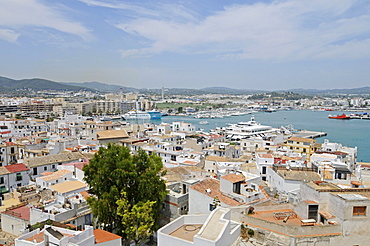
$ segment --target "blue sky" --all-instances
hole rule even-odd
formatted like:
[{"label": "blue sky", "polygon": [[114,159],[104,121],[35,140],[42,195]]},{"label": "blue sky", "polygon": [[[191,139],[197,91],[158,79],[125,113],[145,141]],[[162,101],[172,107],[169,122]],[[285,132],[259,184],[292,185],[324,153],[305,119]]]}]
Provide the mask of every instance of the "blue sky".
[{"label": "blue sky", "polygon": [[352,88],[370,85],[370,0],[281,0],[271,1],[243,0],[139,1],[105,0],[0,0],[0,75],[16,79],[37,77],[62,82],[84,82],[95,81],[139,88],[177,87],[182,88],[202,88],[212,86],[224,86],[232,88],[273,90],[299,88]]}]

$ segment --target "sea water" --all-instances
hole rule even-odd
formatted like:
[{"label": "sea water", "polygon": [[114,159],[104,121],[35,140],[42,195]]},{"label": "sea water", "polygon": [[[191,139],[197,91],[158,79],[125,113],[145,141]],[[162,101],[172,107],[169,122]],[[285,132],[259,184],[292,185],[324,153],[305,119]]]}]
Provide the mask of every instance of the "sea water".
[{"label": "sea water", "polygon": [[[370,162],[370,120],[353,119],[349,120],[329,119],[328,116],[330,114],[335,115],[345,113],[340,111],[337,112],[300,110],[291,110],[287,111],[278,111],[270,113],[262,112],[253,113],[255,120],[261,124],[276,127],[292,125],[294,129],[302,130],[326,132],[327,136],[316,138],[318,143],[323,143],[325,138],[332,142],[340,143],[344,146],[353,147],[358,147],[358,162]],[[196,130],[203,129],[206,131],[231,124],[237,123],[241,121],[249,121],[252,115],[248,114],[248,115],[209,119],[197,119],[192,117],[172,116],[163,117],[162,122],[170,123],[174,121],[182,121],[192,123],[196,128]],[[210,123],[205,125],[198,123],[205,120]],[[157,124],[162,121],[152,121]]]}]

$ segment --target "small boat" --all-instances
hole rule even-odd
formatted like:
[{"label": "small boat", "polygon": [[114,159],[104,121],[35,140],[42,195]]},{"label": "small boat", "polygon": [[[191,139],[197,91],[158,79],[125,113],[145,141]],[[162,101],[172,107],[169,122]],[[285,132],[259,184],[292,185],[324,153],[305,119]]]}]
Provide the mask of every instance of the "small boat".
[{"label": "small boat", "polygon": [[350,116],[345,114],[342,114],[340,115],[333,116],[331,115],[327,116],[331,119],[350,119],[351,117]]},{"label": "small boat", "polygon": [[205,125],[210,123],[207,121],[200,121],[199,124]]}]

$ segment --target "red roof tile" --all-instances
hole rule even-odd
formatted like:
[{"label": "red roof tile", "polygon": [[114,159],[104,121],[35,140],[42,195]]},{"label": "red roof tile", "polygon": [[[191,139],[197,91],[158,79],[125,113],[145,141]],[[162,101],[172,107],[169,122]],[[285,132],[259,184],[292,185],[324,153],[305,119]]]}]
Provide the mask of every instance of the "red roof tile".
[{"label": "red roof tile", "polygon": [[2,213],[17,217],[26,220],[30,221],[30,208],[29,208],[25,206],[24,206],[16,208],[7,210],[3,212]]},{"label": "red roof tile", "polygon": [[14,173],[23,171],[27,171],[31,169],[27,168],[25,164],[21,163],[18,164],[14,164],[5,166],[5,167],[9,172]]},{"label": "red roof tile", "polygon": [[25,239],[26,240],[32,242],[40,243],[44,241],[44,231],[41,232],[29,238]]},{"label": "red roof tile", "polygon": [[95,239],[95,243],[97,244],[113,240],[120,239],[121,239],[121,237],[115,234],[105,231],[101,229],[95,229],[94,232]]},{"label": "red roof tile", "polygon": [[[210,178],[205,180],[204,180],[190,187],[190,188],[208,196],[214,198],[217,196],[220,201],[230,206],[238,206],[242,204],[235,200],[222,194],[220,190],[220,181]],[[206,189],[210,190],[211,191],[207,193]]]},{"label": "red roof tile", "polygon": [[243,176],[235,174],[231,173],[233,174],[230,174],[220,177],[233,183],[235,183],[240,182],[245,180],[245,178]]}]

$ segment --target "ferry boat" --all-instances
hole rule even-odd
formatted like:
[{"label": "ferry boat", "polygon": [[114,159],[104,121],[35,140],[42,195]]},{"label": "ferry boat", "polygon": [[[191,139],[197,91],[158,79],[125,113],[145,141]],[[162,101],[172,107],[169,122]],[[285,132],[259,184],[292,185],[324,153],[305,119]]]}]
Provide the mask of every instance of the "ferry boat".
[{"label": "ferry boat", "polygon": [[150,119],[162,119],[162,113],[158,111],[152,110],[151,111],[147,111],[147,112],[150,116]]},{"label": "ferry boat", "polygon": [[328,118],[333,119],[350,119],[351,117],[350,116],[345,114],[340,114],[342,115],[337,115],[335,116],[329,115]]},{"label": "ferry boat", "polygon": [[139,119],[150,119],[151,117],[149,113],[147,112],[135,110],[133,110],[126,113],[127,114],[122,115],[122,118],[126,120]]}]

